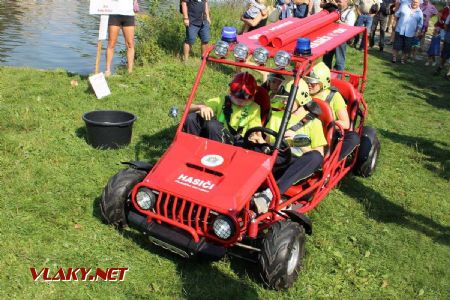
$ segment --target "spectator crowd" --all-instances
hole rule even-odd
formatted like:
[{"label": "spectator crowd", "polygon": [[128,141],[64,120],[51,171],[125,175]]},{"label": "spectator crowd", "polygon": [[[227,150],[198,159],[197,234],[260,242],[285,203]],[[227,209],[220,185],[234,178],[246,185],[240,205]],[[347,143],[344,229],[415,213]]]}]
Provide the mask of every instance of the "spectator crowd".
[{"label": "spectator crowd", "polygon": [[[450,57],[450,15],[449,0],[444,0],[444,6],[440,11],[428,0],[275,0],[275,7],[270,7],[267,0],[247,0],[248,6],[241,17],[242,25],[241,32],[247,32],[266,25],[269,15],[276,13],[279,20],[290,17],[303,18],[317,13],[331,5],[335,6],[341,13],[339,22],[354,26],[365,26],[369,33],[369,47],[374,47],[377,39],[379,52],[384,52],[386,45],[392,45],[392,55],[391,62],[403,64],[410,62],[417,63],[417,52],[426,52],[427,58],[424,66],[436,66],[435,75],[439,75],[444,68],[446,62]],[[184,43],[183,60],[187,59],[191,48],[198,35],[202,44],[202,55],[205,50],[210,38],[210,18],[207,0],[181,0],[181,10],[186,31],[186,38]],[[347,43],[338,47],[331,53],[324,56],[324,63],[331,69],[333,57],[335,59],[334,68],[339,71],[344,70]],[[348,45],[361,50],[365,47],[365,39],[358,36]],[[429,30],[431,17],[437,16],[437,21],[433,26],[433,30]],[[387,44],[385,34],[391,31],[391,36]],[[444,76],[450,81],[450,67]],[[376,33],[379,28],[379,37],[377,38]],[[431,33],[431,38],[429,42],[427,38]]]}]

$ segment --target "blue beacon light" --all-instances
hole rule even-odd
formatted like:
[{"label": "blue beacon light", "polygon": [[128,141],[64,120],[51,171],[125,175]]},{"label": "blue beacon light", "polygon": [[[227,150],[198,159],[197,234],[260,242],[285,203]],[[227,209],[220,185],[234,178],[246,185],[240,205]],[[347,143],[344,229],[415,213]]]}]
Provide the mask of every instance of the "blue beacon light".
[{"label": "blue beacon light", "polygon": [[222,29],[221,36],[221,40],[230,43],[236,43],[237,41],[237,31],[235,27],[223,27]]},{"label": "blue beacon light", "polygon": [[294,51],[294,55],[299,56],[309,56],[313,53],[311,51],[310,40],[306,38],[298,38],[297,41],[296,46]]}]

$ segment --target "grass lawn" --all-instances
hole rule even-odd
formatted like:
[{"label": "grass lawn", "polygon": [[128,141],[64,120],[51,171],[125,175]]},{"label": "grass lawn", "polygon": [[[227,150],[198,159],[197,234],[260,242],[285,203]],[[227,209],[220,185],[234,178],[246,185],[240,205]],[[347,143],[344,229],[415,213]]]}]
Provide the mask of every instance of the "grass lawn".
[{"label": "grass lawn", "polygon": [[[61,70],[49,71],[0,67],[0,210],[0,299],[113,299],[238,299],[289,299],[313,298],[362,299],[384,298],[393,299],[450,299],[450,82],[432,76],[432,70],[418,65],[391,65],[387,54],[374,53],[370,58],[369,78],[365,95],[370,110],[368,123],[377,129],[383,147],[375,176],[367,179],[349,176],[310,215],[314,224],[314,234],[307,239],[307,255],[304,269],[294,287],[286,292],[268,291],[252,278],[251,265],[230,257],[214,263],[185,260],[148,243],[139,233],[127,229],[121,234],[101,221],[98,203],[101,192],[109,177],[122,168],[118,162],[137,159],[155,161],[171,142],[176,122],[168,116],[169,107],[176,105],[181,110],[192,85],[199,62],[194,58],[185,66],[171,56],[164,57],[158,64],[139,68],[131,75],[114,76],[108,81],[113,95],[98,101],[89,88],[87,79]],[[96,150],[86,144],[82,113],[97,109],[120,109],[135,113],[139,118],[134,127],[131,145],[118,150]],[[129,267],[125,282],[33,282],[29,267],[41,268],[48,267],[55,271],[60,267]],[[231,70],[209,68],[203,80],[199,98],[216,95],[226,91]],[[349,48],[348,53],[350,70],[361,65],[357,51]],[[71,87],[71,80],[79,81],[78,87]]]}]

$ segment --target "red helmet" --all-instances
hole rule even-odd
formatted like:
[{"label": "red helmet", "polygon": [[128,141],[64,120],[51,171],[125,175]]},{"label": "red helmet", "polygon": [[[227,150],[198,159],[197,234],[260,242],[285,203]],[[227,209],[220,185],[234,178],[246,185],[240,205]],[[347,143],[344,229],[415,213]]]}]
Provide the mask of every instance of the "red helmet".
[{"label": "red helmet", "polygon": [[247,100],[254,97],[257,87],[257,83],[254,77],[250,73],[246,72],[244,73],[240,73],[235,76],[233,80],[230,84],[230,93],[237,98]]}]

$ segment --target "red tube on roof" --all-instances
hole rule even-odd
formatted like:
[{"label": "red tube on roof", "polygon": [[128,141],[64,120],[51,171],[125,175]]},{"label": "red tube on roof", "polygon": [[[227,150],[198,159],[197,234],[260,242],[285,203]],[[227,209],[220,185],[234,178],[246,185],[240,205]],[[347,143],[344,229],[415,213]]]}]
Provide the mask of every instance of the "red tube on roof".
[{"label": "red tube on roof", "polygon": [[[310,19],[310,21],[302,24],[306,26],[304,26],[295,28],[278,35],[271,40],[273,47],[277,48],[281,48],[286,45],[294,41],[298,38],[304,36],[321,28],[325,26],[338,20],[339,18],[339,13],[337,11],[323,15],[319,18]],[[321,13],[302,19],[303,20],[313,17]]]},{"label": "red tube on roof", "polygon": [[266,26],[264,31],[261,35],[258,40],[262,46],[266,46],[270,44],[274,38],[280,35],[293,29],[299,28],[299,26],[303,25],[317,19],[319,19],[329,14],[329,12],[323,9],[322,11],[314,15],[302,19],[293,17],[286,18]]}]

